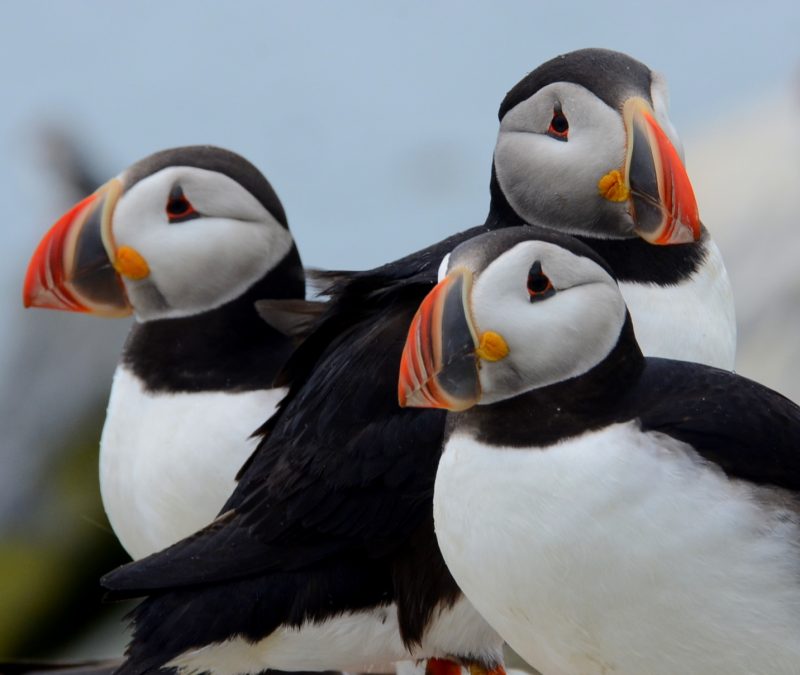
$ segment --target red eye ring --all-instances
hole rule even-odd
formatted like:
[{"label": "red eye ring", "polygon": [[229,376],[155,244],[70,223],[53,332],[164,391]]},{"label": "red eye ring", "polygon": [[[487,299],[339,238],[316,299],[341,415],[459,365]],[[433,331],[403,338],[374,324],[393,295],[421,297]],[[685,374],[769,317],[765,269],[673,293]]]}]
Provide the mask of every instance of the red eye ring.
[{"label": "red eye ring", "polygon": [[530,301],[534,302],[548,298],[555,294],[556,291],[549,277],[543,272],[541,262],[537,260],[531,267],[528,274],[527,285],[527,289]]},{"label": "red eye ring", "polygon": [[184,194],[181,186],[174,186],[171,191],[165,209],[170,223],[176,223],[195,218],[199,216],[199,214]]},{"label": "red eye ring", "polygon": [[547,133],[550,136],[559,140],[565,141],[568,139],[569,127],[569,122],[559,106],[554,109],[553,115]]}]

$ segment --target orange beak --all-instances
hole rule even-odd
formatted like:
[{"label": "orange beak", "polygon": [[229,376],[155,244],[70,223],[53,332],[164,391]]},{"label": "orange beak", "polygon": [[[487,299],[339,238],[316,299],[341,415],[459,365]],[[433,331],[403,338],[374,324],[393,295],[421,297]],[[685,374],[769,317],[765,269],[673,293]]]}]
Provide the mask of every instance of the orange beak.
[{"label": "orange beak", "polygon": [[118,317],[130,314],[133,310],[127,298],[122,280],[113,264],[114,252],[111,222],[114,208],[123,188],[119,179],[112,179],[61,217],[42,239],[34,252],[26,273],[23,292],[23,302],[26,307],[38,307],[96,314],[102,316]]},{"label": "orange beak", "polygon": [[453,411],[465,410],[478,402],[481,392],[478,370],[478,357],[476,353],[479,343],[468,309],[468,297],[472,282],[472,273],[464,268],[456,268],[426,296],[411,323],[401,359],[398,387],[398,399],[401,407],[416,407],[446,409]]},{"label": "orange beak", "polygon": [[632,97],[626,101],[623,107],[623,116],[628,135],[627,153],[624,182],[629,188],[631,209],[637,234],[650,243],[660,245],[687,243],[700,239],[702,226],[693,189],[687,173],[678,153],[666,134],[655,119],[651,106],[641,97]]}]

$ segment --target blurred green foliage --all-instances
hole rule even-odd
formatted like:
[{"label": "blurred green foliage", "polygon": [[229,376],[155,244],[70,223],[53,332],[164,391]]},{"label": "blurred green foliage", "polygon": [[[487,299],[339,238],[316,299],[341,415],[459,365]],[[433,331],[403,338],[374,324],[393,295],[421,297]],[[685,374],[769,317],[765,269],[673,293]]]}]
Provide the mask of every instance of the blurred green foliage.
[{"label": "blurred green foliage", "polygon": [[101,503],[98,478],[98,446],[105,405],[97,404],[85,418],[73,424],[74,432],[63,442],[63,449],[44,473],[37,493],[39,497],[19,514],[12,533],[0,539],[0,658],[40,658],[55,655],[80,634],[110,613],[110,607],[102,604],[102,592],[98,583],[99,575],[128,560],[108,525]]}]

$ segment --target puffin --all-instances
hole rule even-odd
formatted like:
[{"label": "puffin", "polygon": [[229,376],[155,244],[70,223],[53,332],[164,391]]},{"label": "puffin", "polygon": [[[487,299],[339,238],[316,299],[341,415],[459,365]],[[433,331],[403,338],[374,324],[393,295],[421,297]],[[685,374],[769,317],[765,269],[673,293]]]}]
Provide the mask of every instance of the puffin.
[{"label": "puffin", "polygon": [[139,161],[70,209],[48,232],[35,250],[26,274],[23,293],[24,305],[113,317],[135,315],[115,373],[100,445],[100,484],[104,506],[115,535],[135,560],[175,543],[211,522],[233,490],[237,472],[257,444],[249,435],[270,415],[286,389],[273,386],[274,378],[293,347],[294,340],[262,319],[255,303],[266,300],[288,301],[305,297],[304,270],[281,203],[266,177],[246,159],[226,149],[204,145],[162,150]]},{"label": "puffin", "polygon": [[693,190],[684,165],[682,144],[667,114],[668,94],[665,78],[623,53],[588,48],[563,55],[540,66],[510,90],[499,108],[500,123],[491,177],[492,217],[506,225],[540,224],[576,236],[600,253],[615,270],[623,295],[633,315],[640,344],[648,355],[699,362],[730,370],[735,366],[736,326],[731,284],[718,247],[700,220]]},{"label": "puffin", "polygon": [[610,265],[584,244],[560,233],[527,227],[488,232],[462,244],[451,253],[442,279],[423,301],[409,331],[401,362],[398,391],[400,405],[451,410],[436,478],[433,502],[436,537],[448,567],[464,594],[516,651],[545,675],[617,673],[623,675],[798,673],[800,656],[800,408],[777,392],[728,371],[690,362],[642,356],[634,325]]},{"label": "puffin", "polygon": [[[663,82],[639,62],[621,53],[584,49],[544,63],[510,91],[500,109],[501,124],[491,181],[491,207],[485,223],[373,270],[333,276],[324,311],[287,362],[277,383],[289,386],[277,413],[262,426],[259,446],[243,468],[236,488],[213,524],[165,550],[111,572],[101,580],[111,598],[147,596],[131,615],[133,630],[120,675],[136,675],[169,666],[179,672],[256,673],[265,668],[361,670],[385,661],[431,658],[442,667],[464,666],[474,673],[497,672],[502,668],[502,639],[462,593],[442,559],[434,533],[432,492],[445,431],[445,411],[403,409],[398,405],[396,377],[408,328],[421,301],[437,282],[439,268],[453,248],[477,235],[525,223],[578,233],[608,256],[613,269],[635,293],[652,294],[653,300],[632,307],[633,320],[662,326],[653,332],[654,350],[670,348],[686,359],[696,358],[693,335],[700,332],[717,345],[708,358],[717,358],[735,342],[731,305],[712,312],[706,305],[730,302],[724,265],[699,219],[696,201],[664,108]],[[673,320],[681,319],[689,346],[681,350]],[[522,113],[531,104],[538,117]],[[711,328],[713,316],[724,325]]]}]

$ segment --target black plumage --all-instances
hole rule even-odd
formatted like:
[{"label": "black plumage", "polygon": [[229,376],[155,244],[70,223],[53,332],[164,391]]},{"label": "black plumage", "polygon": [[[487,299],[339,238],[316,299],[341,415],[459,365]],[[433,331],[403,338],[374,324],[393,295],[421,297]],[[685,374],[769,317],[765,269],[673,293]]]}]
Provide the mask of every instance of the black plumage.
[{"label": "black plumage", "polygon": [[442,412],[403,410],[396,403],[396,378],[407,327],[421,299],[435,283],[440,259],[459,243],[487,229],[482,227],[463,232],[423,251],[368,273],[357,273],[334,289],[332,302],[316,328],[290,360],[286,371],[293,384],[277,415],[263,428],[264,438],[241,474],[239,484],[217,521],[197,535],[109,574],[102,581],[112,596],[153,595],[133,612],[135,628],[127,664],[120,672],[146,672],[186,650],[238,634],[257,640],[283,624],[298,625],[307,619],[323,619],[345,611],[397,603],[402,637],[410,646],[419,641],[435,607],[452,602],[459,594],[435,544],[431,507],[434,479],[446,416]]},{"label": "black plumage", "polygon": [[141,381],[148,391],[186,392],[217,391],[237,392],[272,388],[277,373],[294,347],[294,340],[268,325],[257,312],[256,303],[265,298],[277,299],[302,298],[305,293],[304,272],[297,249],[293,246],[286,256],[260,280],[235,299],[215,309],[186,317],[155,320],[133,325],[123,350],[122,361]]}]

